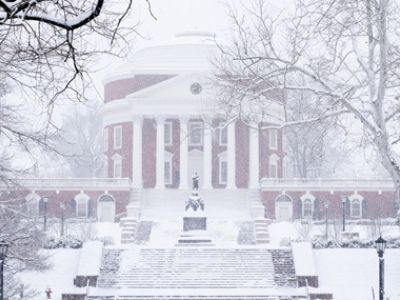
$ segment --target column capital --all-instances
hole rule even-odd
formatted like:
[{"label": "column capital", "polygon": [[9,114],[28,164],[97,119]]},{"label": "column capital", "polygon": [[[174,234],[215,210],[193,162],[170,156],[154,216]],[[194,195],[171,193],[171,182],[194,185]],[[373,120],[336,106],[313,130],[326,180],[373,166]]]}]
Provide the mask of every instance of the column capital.
[{"label": "column capital", "polygon": [[144,119],[144,117],[145,116],[141,115],[134,114],[132,117],[133,122],[138,123],[142,123]]},{"label": "column capital", "polygon": [[164,115],[155,115],[154,118],[155,119],[157,123],[161,123],[165,122],[166,118],[166,116]]},{"label": "column capital", "polygon": [[188,123],[188,122],[190,118],[190,116],[186,115],[181,115],[177,118],[179,118],[180,123]]}]

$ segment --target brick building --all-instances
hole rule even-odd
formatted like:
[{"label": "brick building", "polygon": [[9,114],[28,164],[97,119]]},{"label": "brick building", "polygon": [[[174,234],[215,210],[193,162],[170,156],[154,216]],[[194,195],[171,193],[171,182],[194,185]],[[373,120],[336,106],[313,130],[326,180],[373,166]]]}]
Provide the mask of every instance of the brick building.
[{"label": "brick building", "polygon": [[[196,172],[200,175],[200,188],[210,203],[217,203],[229,207],[233,203],[245,213],[254,214],[255,209],[269,218],[284,220],[296,218],[319,218],[340,216],[343,204],[348,218],[394,217],[396,211],[393,193],[393,186],[390,180],[303,180],[287,179],[285,172],[287,162],[284,138],[280,130],[258,130],[239,121],[227,121],[213,109],[217,96],[217,90],[208,82],[212,69],[210,58],[217,54],[218,49],[213,42],[212,35],[201,33],[178,35],[172,43],[145,48],[133,55],[130,63],[111,74],[104,82],[104,104],[103,108],[105,173],[104,179],[68,179],[64,180],[48,179],[22,181],[18,194],[26,200],[28,209],[39,215],[43,213],[45,198],[50,215],[58,215],[63,204],[69,215],[83,218],[92,217],[102,221],[113,221],[125,216],[128,203],[137,203],[135,209],[144,214],[147,206],[142,204],[164,201],[174,208],[174,201],[182,201],[190,191],[192,175]],[[271,115],[283,116],[282,96],[276,95],[269,105]],[[271,117],[266,123],[276,123],[278,118]]]}]

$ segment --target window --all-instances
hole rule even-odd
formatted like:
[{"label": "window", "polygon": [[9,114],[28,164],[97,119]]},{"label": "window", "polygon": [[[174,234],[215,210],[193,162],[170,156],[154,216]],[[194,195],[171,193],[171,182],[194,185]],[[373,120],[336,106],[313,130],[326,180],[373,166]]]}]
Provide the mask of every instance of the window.
[{"label": "window", "polygon": [[79,197],[75,199],[76,203],[76,216],[79,218],[86,218],[88,215],[88,199]]},{"label": "window", "polygon": [[116,158],[115,158],[113,162],[113,177],[116,178],[121,178],[122,176],[122,161],[120,157]]},{"label": "window", "polygon": [[304,199],[302,202],[303,210],[302,212],[303,218],[312,218],[313,216],[313,207],[314,209],[313,201],[310,199]]},{"label": "window", "polygon": [[165,122],[164,125],[164,141],[165,145],[172,145],[173,143],[173,135],[172,137],[173,130],[173,126],[172,122]]},{"label": "window", "polygon": [[274,156],[273,156],[269,158],[269,165],[268,174],[270,178],[278,178],[278,158]]},{"label": "window", "polygon": [[226,184],[227,182],[227,171],[228,173],[227,166],[227,161],[225,160],[220,160],[219,163],[219,183],[222,184]]},{"label": "window", "polygon": [[114,149],[120,149],[122,146],[122,128],[121,126],[117,126],[115,127],[114,128]]},{"label": "window", "polygon": [[278,142],[278,130],[276,129],[271,129],[267,132],[269,132],[269,148],[273,150],[277,150]]},{"label": "window", "polygon": [[41,199],[41,197],[35,193],[31,193],[25,198],[26,200],[27,210],[29,215],[34,216],[38,216],[39,214],[39,202]]},{"label": "window", "polygon": [[361,200],[357,199],[352,199],[350,203],[350,209],[351,217],[354,218],[361,218],[362,213],[361,204]]},{"label": "window", "polygon": [[190,122],[189,125],[189,134],[190,132],[189,139],[189,145],[202,145],[202,139],[203,135],[202,124],[201,122]]},{"label": "window", "polygon": [[172,184],[172,162],[169,160],[168,160],[164,162],[164,178],[165,184]]},{"label": "window", "polygon": [[107,152],[108,150],[109,139],[108,138],[108,128],[104,128],[103,133],[103,152]]},{"label": "window", "polygon": [[223,122],[220,122],[218,128],[219,126],[218,131],[219,145],[223,146],[227,145],[227,127],[224,125],[227,125]]}]

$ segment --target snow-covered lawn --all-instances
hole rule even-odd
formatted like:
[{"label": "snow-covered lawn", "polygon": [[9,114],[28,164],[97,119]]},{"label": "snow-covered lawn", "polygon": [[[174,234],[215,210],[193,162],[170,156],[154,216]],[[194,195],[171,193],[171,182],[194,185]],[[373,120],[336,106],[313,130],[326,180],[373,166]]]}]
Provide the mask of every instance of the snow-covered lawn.
[{"label": "snow-covered lawn", "polygon": [[73,278],[75,277],[77,270],[79,261],[79,257],[81,250],[77,249],[57,249],[53,250],[43,250],[44,254],[49,256],[49,261],[51,264],[51,268],[43,272],[31,271],[24,272],[19,275],[24,285],[29,285],[29,288],[38,292],[38,295],[29,300],[41,300],[45,299],[45,290],[49,287],[53,291],[52,298],[54,300],[61,300],[61,294],[66,291],[75,292],[79,291],[80,289],[73,286]]},{"label": "snow-covered lawn", "polygon": [[[375,299],[379,299],[378,286],[378,257],[375,249],[322,249],[318,250],[314,250],[314,255],[321,288],[333,291],[335,300],[372,300],[372,288],[375,293]],[[396,300],[400,299],[400,249],[388,249],[385,253],[385,286],[386,296],[391,300]]]}]

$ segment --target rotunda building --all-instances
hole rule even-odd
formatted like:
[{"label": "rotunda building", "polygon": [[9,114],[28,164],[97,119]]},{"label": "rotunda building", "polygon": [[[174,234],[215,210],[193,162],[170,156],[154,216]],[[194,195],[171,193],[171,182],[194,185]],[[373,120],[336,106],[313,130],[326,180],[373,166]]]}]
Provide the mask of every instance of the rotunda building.
[{"label": "rotunda building", "polygon": [[210,80],[213,69],[211,60],[218,56],[219,50],[214,41],[214,35],[207,33],[184,33],[176,36],[171,43],[142,49],[133,55],[131,64],[124,65],[115,74],[111,74],[105,82],[103,115],[104,131],[104,152],[106,159],[106,177],[114,178],[125,177],[131,178],[134,187],[149,189],[187,189],[191,187],[191,178],[195,172],[200,176],[200,189],[215,189],[258,188],[260,177],[282,177],[284,172],[284,157],[283,140],[281,132],[275,129],[260,131],[241,122],[226,121],[213,110],[217,94],[216,88]]}]

